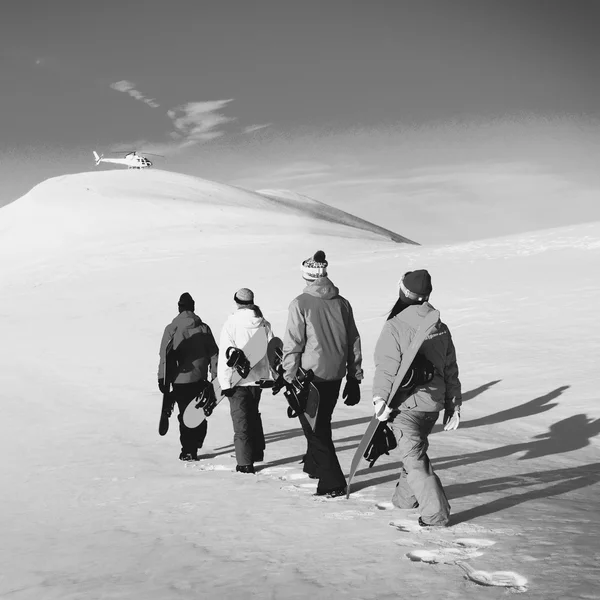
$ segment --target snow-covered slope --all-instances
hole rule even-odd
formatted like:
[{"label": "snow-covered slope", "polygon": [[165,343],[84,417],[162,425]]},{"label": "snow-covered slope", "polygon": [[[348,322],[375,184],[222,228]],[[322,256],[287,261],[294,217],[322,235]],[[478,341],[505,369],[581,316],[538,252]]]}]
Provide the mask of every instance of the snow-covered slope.
[{"label": "snow-covered slope", "polygon": [[[501,598],[505,588],[482,588],[467,578],[458,561],[484,572],[510,571],[532,598],[593,598],[599,586],[597,497],[600,492],[600,406],[598,396],[600,224],[595,223],[455,246],[423,247],[395,244],[373,233],[285,211],[260,194],[158,172],[110,172],[53,179],[0,211],[0,394],[3,408],[0,441],[0,478],[4,489],[0,509],[0,594],[17,600],[105,598],[364,598]],[[160,399],[156,384],[158,346],[164,326],[175,316],[178,296],[188,290],[196,300],[197,313],[218,333],[232,306],[233,292],[249,286],[277,334],[283,334],[289,301],[302,290],[299,263],[318,248],[328,253],[330,276],[353,305],[362,338],[366,376],[361,405],[347,408],[341,401],[334,414],[334,432],[341,464],[346,471],[369,416],[373,349],[387,312],[395,300],[397,279],[410,268],[428,268],[433,276],[433,302],[454,333],[464,391],[464,422],[456,432],[433,432],[429,455],[449,494],[455,525],[442,533],[414,529],[415,515],[381,509],[391,495],[400,464],[393,455],[359,471],[351,500],[315,503],[297,464],[306,446],[295,421],[287,419],[283,397],[264,394],[261,408],[267,439],[266,461],[257,476],[234,474],[231,421],[224,402],[210,419],[205,460],[188,466],[179,462],[175,418],[165,439],[156,434]],[[407,555],[439,563],[409,562]]]},{"label": "snow-covered slope", "polygon": [[[291,205],[288,201],[193,177],[158,170],[130,171],[84,173],[54,178],[40,184],[22,198],[3,208],[0,214],[0,266],[7,284],[13,273],[22,278],[26,271],[38,277],[46,277],[49,261],[66,274],[78,270],[84,263],[88,268],[107,268],[115,261],[122,262],[124,256],[144,262],[148,253],[160,251],[174,259],[194,251],[196,265],[208,260],[215,248],[236,254],[239,246],[246,248],[237,258],[240,271],[250,262],[263,260],[265,245],[271,248],[267,253],[273,261],[281,257],[280,250],[284,245],[298,252],[293,264],[310,255],[332,236],[345,239],[344,255],[384,239],[402,241],[403,237],[325,205],[317,208],[307,200],[306,210],[297,202]],[[176,248],[170,243],[173,235],[179,240]],[[260,250],[255,255],[247,249],[259,246]]]}]

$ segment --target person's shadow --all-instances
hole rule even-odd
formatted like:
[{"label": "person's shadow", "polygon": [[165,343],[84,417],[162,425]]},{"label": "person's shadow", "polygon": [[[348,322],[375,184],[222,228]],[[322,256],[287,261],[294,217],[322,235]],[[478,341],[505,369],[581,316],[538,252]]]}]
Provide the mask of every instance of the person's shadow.
[{"label": "person's shadow", "polygon": [[[304,437],[304,434],[299,424],[294,427],[286,430],[278,431],[265,434],[265,442],[269,444],[297,437]],[[370,417],[357,417],[359,418],[348,419],[332,423],[332,430],[364,424],[370,422]],[[235,446],[231,443],[226,445],[215,448],[216,452],[215,457],[231,451]],[[277,461],[277,464],[285,464],[285,462],[293,462],[298,457],[291,457]],[[349,439],[359,439],[363,436],[362,435],[353,436]],[[268,465],[272,467],[274,463]],[[294,423],[298,422],[294,419]]]},{"label": "person's shadow", "polygon": [[501,382],[503,380],[493,380],[489,382],[471,390],[470,390],[462,395],[462,399],[463,403],[473,399],[474,398],[485,392],[493,386]]},{"label": "person's shadow", "polygon": [[[461,467],[486,461],[505,458],[517,453],[523,453],[518,460],[527,460],[574,451],[588,446],[591,439],[600,433],[600,419],[590,419],[584,414],[578,414],[554,423],[546,433],[535,436],[532,441],[509,445],[477,452],[438,458],[432,462],[436,471],[457,467]],[[358,472],[357,476],[394,470],[394,472],[353,484],[354,491],[376,485],[394,481],[398,478],[401,461],[395,461],[376,466],[371,469],[364,469]]]},{"label": "person's shadow", "polygon": [[547,433],[537,435],[533,439],[539,441],[530,441],[505,446],[479,452],[439,458],[435,460],[434,466],[436,470],[452,468],[506,457],[520,452],[524,453],[518,460],[526,460],[574,451],[588,446],[591,439],[600,433],[600,419],[591,420],[584,414],[578,414],[554,423]]},{"label": "person's shadow", "polygon": [[551,403],[570,387],[570,385],[564,385],[544,395],[533,399],[523,404],[476,419],[462,421],[460,425],[461,429],[476,427],[495,424],[515,419],[519,419],[543,413],[557,406],[557,403]]},{"label": "person's shadow", "polygon": [[[510,508],[519,504],[530,501],[554,496],[593,485],[600,482],[600,463],[596,462],[591,464],[547,471],[538,471],[525,474],[502,477],[494,479],[488,479],[462,484],[455,484],[447,487],[446,491],[449,498],[458,498],[471,495],[497,491],[507,492],[507,495],[487,503],[479,505],[455,514],[451,518],[451,524],[454,525]],[[516,493],[528,487],[541,484],[553,484],[541,489],[532,489],[523,493]]]}]

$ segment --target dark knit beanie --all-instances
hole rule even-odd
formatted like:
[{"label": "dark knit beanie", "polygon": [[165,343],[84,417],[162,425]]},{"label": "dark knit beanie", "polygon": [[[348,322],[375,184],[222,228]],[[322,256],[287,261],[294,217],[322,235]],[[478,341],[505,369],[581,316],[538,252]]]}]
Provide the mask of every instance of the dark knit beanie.
[{"label": "dark knit beanie", "polygon": [[237,304],[242,305],[252,305],[254,302],[254,294],[250,289],[246,288],[242,288],[234,294],[234,300]]},{"label": "dark knit beanie", "polygon": [[313,281],[316,279],[327,276],[327,269],[328,263],[325,254],[322,250],[319,250],[311,257],[303,261],[301,267],[303,278],[308,281]]},{"label": "dark knit beanie", "polygon": [[427,270],[408,271],[402,278],[399,283],[399,296],[408,304],[420,304],[428,300],[432,290],[431,277]]},{"label": "dark knit beanie", "polygon": [[195,303],[191,295],[187,291],[180,296],[178,304],[179,312],[188,311],[195,311]]}]

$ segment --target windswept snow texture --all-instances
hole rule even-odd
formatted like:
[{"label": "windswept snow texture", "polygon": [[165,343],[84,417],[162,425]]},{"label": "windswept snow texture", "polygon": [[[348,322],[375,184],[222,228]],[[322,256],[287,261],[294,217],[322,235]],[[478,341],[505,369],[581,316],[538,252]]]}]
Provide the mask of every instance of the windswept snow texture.
[{"label": "windswept snow texture", "polygon": [[[493,599],[524,591],[527,598],[596,598],[600,587],[598,498],[600,494],[600,318],[600,223],[595,223],[450,246],[424,247],[401,245],[370,232],[289,211],[261,194],[159,171],[110,171],[51,179],[0,212],[0,394],[3,408],[1,421],[0,596],[16,600],[245,598],[300,599]],[[315,500],[315,482],[303,476],[299,462],[306,446],[297,421],[288,419],[283,395],[262,394],[261,408],[267,440],[266,459],[256,476],[236,474],[228,403],[224,400],[210,418],[204,458],[197,463],[180,463],[176,416],[166,437],[157,434],[161,397],[155,380],[161,332],[177,313],[177,299],[186,290],[194,296],[198,313],[217,335],[233,307],[233,293],[249,286],[277,335],[283,335],[289,302],[303,289],[299,263],[319,248],[327,253],[330,277],[352,304],[363,343],[365,378],[360,405],[348,407],[339,401],[334,414],[334,440],[345,472],[370,418],[374,346],[397,291],[396,282],[407,269],[428,268],[433,278],[432,302],[454,334],[464,391],[463,422],[456,432],[443,432],[439,423],[430,438],[430,456],[452,503],[453,526],[440,532],[418,528],[416,512],[392,510],[389,503],[400,466],[397,456],[382,457],[373,468],[359,467],[350,499]]]},{"label": "windswept snow texture", "polygon": [[419,245],[417,243],[405,237],[346,212],[306,196],[285,190],[259,190],[257,193],[272,199],[279,204],[296,211],[300,214],[304,213],[312,215],[316,218],[323,219],[335,223],[341,223],[353,227],[378,234],[395,242]]}]

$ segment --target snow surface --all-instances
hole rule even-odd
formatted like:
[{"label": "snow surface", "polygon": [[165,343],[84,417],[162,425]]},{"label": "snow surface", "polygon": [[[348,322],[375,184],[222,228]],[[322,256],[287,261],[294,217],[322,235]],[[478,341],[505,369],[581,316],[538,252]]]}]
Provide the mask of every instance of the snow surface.
[{"label": "snow surface", "polygon": [[[600,223],[595,223],[449,246],[425,247],[394,243],[380,235],[326,218],[276,203],[276,191],[265,195],[161,171],[108,171],[47,180],[17,202],[0,209],[0,394],[2,398],[0,597],[18,600],[233,598],[289,599],[502,598],[513,591],[531,598],[598,598],[600,459],[600,318]],[[371,469],[359,468],[350,500],[316,501],[313,481],[302,478],[300,460],[306,446],[296,421],[287,419],[284,397],[263,393],[262,412],[267,440],[266,461],[256,476],[233,473],[232,427],[225,401],[210,418],[205,457],[197,463],[181,464],[175,418],[166,437],[157,434],[161,398],[156,386],[159,341],[164,327],[175,316],[178,296],[187,290],[195,297],[197,312],[218,334],[239,287],[250,287],[277,334],[283,333],[289,301],[302,290],[299,263],[318,249],[326,250],[331,278],[352,303],[362,337],[366,377],[361,405],[336,407],[334,436],[345,472],[369,418],[374,344],[396,293],[396,282],[407,269],[428,268],[433,276],[433,302],[454,333],[464,392],[463,422],[456,432],[433,431],[430,455],[452,503],[453,526],[442,532],[418,529],[415,513],[390,509],[389,502],[399,465],[396,456],[384,457]],[[389,230],[411,237],[399,224],[389,222]]]}]

